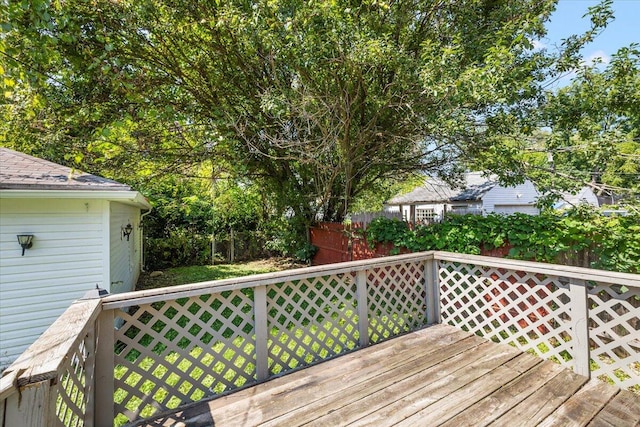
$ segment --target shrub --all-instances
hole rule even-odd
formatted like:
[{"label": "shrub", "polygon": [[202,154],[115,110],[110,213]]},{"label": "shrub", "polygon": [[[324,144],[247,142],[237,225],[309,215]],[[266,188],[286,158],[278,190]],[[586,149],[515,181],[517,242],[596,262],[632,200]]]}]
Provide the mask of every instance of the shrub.
[{"label": "shrub", "polygon": [[577,207],[564,212],[548,212],[538,216],[515,214],[508,216],[491,214],[485,217],[476,215],[450,215],[441,223],[425,226],[417,226],[414,231],[401,221],[379,218],[373,221],[366,232],[369,244],[389,242],[412,251],[439,250],[480,255],[482,249],[495,249],[507,245],[511,246],[508,256],[515,259],[532,260],[543,262],[558,262],[584,265],[586,261],[590,267],[623,272],[640,273],[640,215],[609,217],[587,207]]}]

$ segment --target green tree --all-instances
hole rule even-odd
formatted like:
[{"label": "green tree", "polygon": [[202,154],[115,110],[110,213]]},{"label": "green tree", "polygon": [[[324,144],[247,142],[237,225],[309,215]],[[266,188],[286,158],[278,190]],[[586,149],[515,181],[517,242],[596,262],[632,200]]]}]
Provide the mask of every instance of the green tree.
[{"label": "green tree", "polygon": [[[521,175],[531,178],[542,191],[547,191],[552,196],[562,191],[575,190],[588,184],[599,194],[611,192],[624,196],[631,200],[640,194],[640,53],[636,43],[613,54],[611,61],[606,67],[601,64],[584,64],[576,71],[576,75],[568,86],[546,93],[544,102],[533,118],[539,127],[548,129],[527,134],[519,132],[504,136],[487,151],[474,157],[475,164],[493,170],[519,164]],[[517,161],[510,164],[502,161],[505,155]]]},{"label": "green tree", "polygon": [[553,9],[552,1],[498,2],[494,1],[336,2],[308,2],[289,0],[262,2],[162,2],[158,1],[88,2],[78,0],[62,2],[36,1],[9,5],[9,23],[5,46],[16,85],[27,82],[48,99],[70,124],[64,137],[82,139],[94,147],[104,140],[115,147],[102,147],[98,152],[144,152],[188,162],[225,155],[283,199],[296,214],[310,220],[320,212],[325,219],[340,219],[348,212],[350,203],[364,190],[389,177],[420,171],[448,173],[447,164],[471,150],[483,150],[486,132],[481,126],[493,125],[491,118],[533,99],[541,73],[551,65],[549,56],[531,50],[531,41],[544,33],[543,24]]},{"label": "green tree", "polygon": [[637,194],[640,190],[640,110],[640,52],[638,45],[634,44],[617,52],[603,71],[596,66],[584,66],[569,86],[549,95],[546,110],[548,122],[553,131],[544,148],[552,155],[554,172],[589,183],[600,189]]},{"label": "green tree", "polygon": [[80,162],[87,170],[126,180],[171,173],[190,174],[194,166],[206,160],[259,186],[277,213],[286,214],[301,234],[314,219],[341,220],[358,202],[388,190],[390,180],[400,181],[416,172],[455,177],[462,159],[489,157],[502,160],[494,168],[505,176],[520,181],[524,176],[507,172],[522,170],[520,152],[511,148],[505,136],[528,132],[541,95],[541,82],[576,65],[580,46],[591,39],[611,16],[608,2],[592,10],[593,28],[583,35],[569,39],[559,56],[533,49],[532,42],[545,34],[544,25],[556,2],[533,0],[513,2],[491,0],[437,1],[305,1],[301,0],[170,2],[156,0],[36,1],[8,3],[2,38],[6,100],[2,113],[13,125],[3,129],[4,142]]}]

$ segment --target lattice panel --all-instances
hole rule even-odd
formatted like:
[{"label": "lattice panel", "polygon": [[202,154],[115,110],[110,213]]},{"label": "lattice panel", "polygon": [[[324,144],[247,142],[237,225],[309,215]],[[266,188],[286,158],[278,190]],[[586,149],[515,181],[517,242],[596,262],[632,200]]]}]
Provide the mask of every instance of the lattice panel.
[{"label": "lattice panel", "polygon": [[443,321],[467,331],[489,338],[496,342],[505,342],[534,353],[546,359],[551,359],[568,366],[572,366],[572,349],[570,324],[571,316],[569,303],[568,284],[560,282],[557,278],[530,273],[511,271],[494,268],[449,262],[441,262],[439,270],[441,295],[441,315]]},{"label": "lattice panel", "polygon": [[85,333],[73,348],[72,352],[64,359],[64,363],[59,369],[58,381],[55,387],[56,405],[55,412],[58,420],[66,427],[79,427],[85,425],[85,419],[87,400],[89,395],[88,388],[91,384],[92,378],[87,378],[86,366],[93,363],[94,355],[88,351],[88,347],[94,348],[93,343],[88,342],[94,339],[92,334]]},{"label": "lattice panel", "polygon": [[268,343],[270,372],[275,374],[292,370],[348,351],[358,346],[358,324],[355,276],[350,274],[340,274],[272,285],[267,288],[267,300],[269,339]]},{"label": "lattice panel", "polygon": [[115,368],[115,402],[116,416],[130,421],[151,416],[162,410],[169,409],[255,381],[256,374],[255,345],[253,317],[253,294],[251,290],[238,290],[131,307],[128,311],[120,314],[125,323],[116,331]]},{"label": "lattice panel", "polygon": [[640,394],[640,289],[614,285],[598,285],[589,290],[589,330],[591,362],[591,367],[594,376],[609,382],[613,382],[621,388],[628,388]]},{"label": "lattice panel", "polygon": [[370,342],[375,343],[418,328],[426,323],[426,313],[424,263],[411,262],[402,264],[373,269],[368,271],[367,283],[369,318],[369,326]]}]

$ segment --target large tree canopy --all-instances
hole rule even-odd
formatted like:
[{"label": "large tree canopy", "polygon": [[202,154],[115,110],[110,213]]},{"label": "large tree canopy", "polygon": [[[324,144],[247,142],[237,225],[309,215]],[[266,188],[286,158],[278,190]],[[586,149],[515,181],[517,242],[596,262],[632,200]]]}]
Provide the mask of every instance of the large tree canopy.
[{"label": "large tree canopy", "polygon": [[545,109],[546,120],[553,132],[546,142],[545,150],[550,154],[548,159],[553,160],[553,169],[560,178],[564,177],[590,184],[600,191],[609,191],[624,195],[640,195],[640,48],[635,44],[620,50],[612,56],[611,62],[601,71],[595,66],[587,66],[580,70],[572,84],[549,96]]},{"label": "large tree canopy", "polygon": [[503,163],[495,170],[506,173],[519,159],[500,138],[531,128],[530,111],[541,99],[541,82],[575,65],[580,44],[589,41],[611,16],[606,4],[593,10],[593,30],[567,41],[564,52],[555,56],[533,48],[533,41],[541,37],[555,2],[550,0],[502,0],[320,1],[284,0],[244,1],[73,0],[10,2],[2,39],[7,103],[2,115],[19,126],[6,126],[3,137],[49,150],[54,143],[56,153],[81,154],[85,166],[108,161],[102,168],[133,169],[152,175],[162,170],[174,170],[208,159],[228,172],[249,176],[272,195],[283,211],[288,209],[307,221],[320,216],[328,220],[341,220],[362,193],[418,172],[453,176],[460,158],[501,156]]},{"label": "large tree canopy", "polygon": [[[494,170],[504,167],[513,168],[534,181],[542,191],[552,197],[564,191],[590,186],[600,195],[617,195],[629,202],[640,196],[640,53],[637,43],[619,50],[612,58],[609,64],[584,64],[576,70],[570,84],[555,91],[548,91],[537,112],[532,114],[541,129],[528,135],[517,131],[507,136],[501,135],[488,150],[475,156],[474,163]],[[505,163],[503,153],[507,153],[506,157],[519,160]],[[608,198],[610,205],[616,201],[617,197]]]}]

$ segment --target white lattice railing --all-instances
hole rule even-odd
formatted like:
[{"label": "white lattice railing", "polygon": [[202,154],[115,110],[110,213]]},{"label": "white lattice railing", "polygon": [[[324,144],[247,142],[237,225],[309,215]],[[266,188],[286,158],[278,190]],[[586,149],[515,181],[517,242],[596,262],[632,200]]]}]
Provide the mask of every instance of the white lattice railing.
[{"label": "white lattice railing", "polygon": [[505,342],[547,359],[551,359],[587,376],[591,375],[640,394],[640,276],[580,268],[443,253],[436,253],[441,304],[441,321],[499,342]]},{"label": "white lattice railing", "polygon": [[172,288],[170,293],[115,295],[103,299],[104,316],[119,326],[112,337],[116,354],[111,360],[101,359],[99,363],[114,366],[113,407],[117,423],[122,424],[155,415],[182,405],[264,380],[424,326],[426,322],[425,266],[428,260],[421,254],[372,261],[320,267]]},{"label": "white lattice railing", "polygon": [[[438,252],[428,252],[266,274],[256,276],[108,296],[100,300],[77,302],[9,370],[0,387],[0,401],[12,418],[5,418],[0,425],[48,425],[16,421],[30,398],[42,403],[43,418],[53,425],[113,425],[121,425],[164,413],[196,401],[239,388],[441,321],[559,362],[584,375],[592,375],[640,393],[640,276],[562,266]],[[23,386],[20,402],[13,391]]]}]

